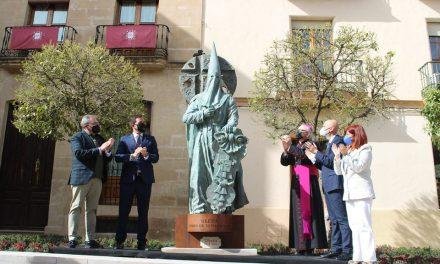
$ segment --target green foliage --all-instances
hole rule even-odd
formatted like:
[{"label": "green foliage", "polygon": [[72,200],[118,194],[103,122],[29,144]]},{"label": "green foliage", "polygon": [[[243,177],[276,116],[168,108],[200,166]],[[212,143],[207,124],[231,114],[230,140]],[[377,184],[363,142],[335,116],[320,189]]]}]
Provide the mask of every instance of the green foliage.
[{"label": "green foliage", "polygon": [[437,164],[433,167],[435,168],[435,172],[436,178],[440,179],[440,164]]},{"label": "green foliage", "polygon": [[433,144],[440,148],[440,88],[435,86],[429,86],[424,89],[422,94],[424,101],[424,106],[421,112],[422,114],[428,121],[427,128],[428,133],[431,135]]},{"label": "green foliage", "polygon": [[[387,264],[388,263],[412,263],[416,264],[431,263],[440,263],[440,249],[426,248],[414,247],[416,248],[403,248],[405,247],[394,248],[387,245],[376,247],[376,252],[379,263]],[[296,251],[281,243],[269,244],[265,244],[258,243],[254,244],[250,244],[249,247],[252,248],[256,248],[259,255],[288,255],[295,254]],[[315,250],[315,254],[320,254],[324,253],[323,251]]]},{"label": "green foliage", "polygon": [[402,248],[404,247],[395,248],[385,245],[386,246],[381,246],[376,249],[377,258],[379,263],[412,263],[417,264],[440,263],[440,249],[424,248],[414,247],[416,248]]},{"label": "green foliage", "polygon": [[295,249],[290,248],[287,246],[281,243],[269,244],[256,243],[254,244],[250,244],[249,247],[257,249],[257,253],[260,255],[286,255],[293,254],[295,253]]},{"label": "green foliage", "polygon": [[[68,241],[66,236],[61,236],[55,235],[33,234],[0,234],[0,251],[4,250],[17,251],[44,252],[50,252],[52,248],[60,246],[65,247]],[[163,247],[173,246],[175,244],[172,242],[163,242],[156,240],[148,240],[147,247],[150,250],[159,250]],[[112,248],[115,244],[115,239],[106,237],[100,237],[96,240],[105,248]],[[125,248],[132,248],[132,249],[137,247],[137,240],[133,238],[127,238],[124,244]],[[83,243],[81,237],[78,242],[81,244]]]},{"label": "green foliage", "polygon": [[377,55],[378,46],[373,33],[349,27],[342,27],[337,33],[335,38],[331,39],[331,28],[309,28],[298,30],[292,30],[284,40],[275,41],[265,56],[260,70],[256,72],[250,105],[252,111],[256,112],[270,129],[269,135],[275,137],[286,133],[301,123],[310,123],[316,127],[328,118],[334,118],[339,120],[342,126],[363,120],[373,115],[388,116],[389,108],[385,106],[386,100],[391,99],[391,88],[394,84],[391,74],[393,52],[389,52],[384,56]]},{"label": "green foliage", "polygon": [[0,234],[0,251],[4,250],[19,251],[44,252],[49,252],[52,247],[67,243],[67,238],[60,236],[54,235],[32,234]]},{"label": "green foliage", "polygon": [[20,132],[26,135],[33,133],[42,138],[49,138],[60,140],[78,131],[81,117],[86,114],[94,114],[98,116],[104,136],[119,135],[127,131],[128,116],[143,113],[142,94],[139,72],[131,63],[120,56],[111,55],[106,48],[89,43],[84,47],[76,43],[67,42],[62,45],[44,47],[42,51],[34,53],[29,59],[23,62],[22,74],[18,78],[20,86],[16,93],[16,100],[20,106],[14,111],[14,124]]}]

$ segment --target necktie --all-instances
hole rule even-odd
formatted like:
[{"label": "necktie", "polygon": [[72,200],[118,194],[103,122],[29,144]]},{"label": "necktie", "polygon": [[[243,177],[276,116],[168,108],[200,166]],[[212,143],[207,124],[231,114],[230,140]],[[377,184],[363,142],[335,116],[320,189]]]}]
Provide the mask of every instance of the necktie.
[{"label": "necktie", "polygon": [[141,135],[137,135],[136,142],[136,148],[141,146]]}]

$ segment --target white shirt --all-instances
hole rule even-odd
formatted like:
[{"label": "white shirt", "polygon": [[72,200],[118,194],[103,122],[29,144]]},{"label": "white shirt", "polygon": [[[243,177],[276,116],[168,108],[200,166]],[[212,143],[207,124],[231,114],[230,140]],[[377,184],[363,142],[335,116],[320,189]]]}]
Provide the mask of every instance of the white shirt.
[{"label": "white shirt", "polygon": [[139,134],[134,132],[132,133],[135,141],[136,144],[139,136],[142,138],[143,134],[141,133],[139,133]]}]

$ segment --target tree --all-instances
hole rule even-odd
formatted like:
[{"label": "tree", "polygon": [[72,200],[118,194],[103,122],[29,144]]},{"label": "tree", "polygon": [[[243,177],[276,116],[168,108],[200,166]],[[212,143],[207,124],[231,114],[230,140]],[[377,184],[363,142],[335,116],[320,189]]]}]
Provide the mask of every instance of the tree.
[{"label": "tree", "polygon": [[391,76],[391,70],[393,53],[389,52],[384,56],[377,55],[378,46],[373,33],[349,27],[343,27],[338,30],[335,38],[331,39],[331,31],[329,27],[292,30],[284,40],[275,41],[265,56],[260,70],[256,72],[250,104],[251,111],[255,111],[270,129],[268,135],[274,138],[295,128],[301,123],[309,123],[316,127],[322,123],[325,119],[332,118],[338,119],[342,126],[363,120],[374,115],[388,116],[389,110],[385,101],[391,98],[391,88],[395,82]]},{"label": "tree", "polygon": [[20,132],[26,135],[33,133],[42,138],[50,138],[60,140],[80,130],[79,121],[84,114],[94,114],[98,115],[104,136],[113,136],[122,134],[127,129],[129,116],[143,112],[142,95],[139,79],[139,72],[130,62],[119,56],[112,55],[103,47],[89,43],[84,47],[75,43],[67,42],[59,46],[45,46],[42,51],[33,53],[31,57],[23,63],[22,73],[18,78],[20,86],[16,92],[16,101],[18,106],[14,112],[14,124]]},{"label": "tree", "polygon": [[431,136],[433,144],[440,149],[440,88],[436,86],[429,86],[423,89],[422,95],[424,100],[424,106],[421,112],[423,116],[428,120],[427,127],[426,126],[428,132]]}]

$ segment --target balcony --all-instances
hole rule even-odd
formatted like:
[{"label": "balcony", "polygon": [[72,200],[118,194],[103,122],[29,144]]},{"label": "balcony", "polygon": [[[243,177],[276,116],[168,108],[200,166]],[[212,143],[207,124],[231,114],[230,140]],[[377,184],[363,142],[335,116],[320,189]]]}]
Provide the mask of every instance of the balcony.
[{"label": "balcony", "polygon": [[153,69],[161,69],[166,66],[168,55],[168,43],[170,31],[168,26],[160,24],[146,24],[144,25],[99,25],[96,29],[95,43],[103,45],[110,50],[110,53],[123,56],[142,68]]},{"label": "balcony", "polygon": [[431,61],[426,63],[418,70],[421,74],[422,88],[431,88],[429,87],[436,88],[440,88],[440,61]]},{"label": "balcony", "polygon": [[5,30],[2,46],[0,53],[0,66],[13,67],[19,67],[20,63],[32,53],[41,49],[43,45],[54,44],[61,44],[66,40],[74,41],[77,32],[73,27],[67,26],[22,26],[20,27],[6,27]]}]

